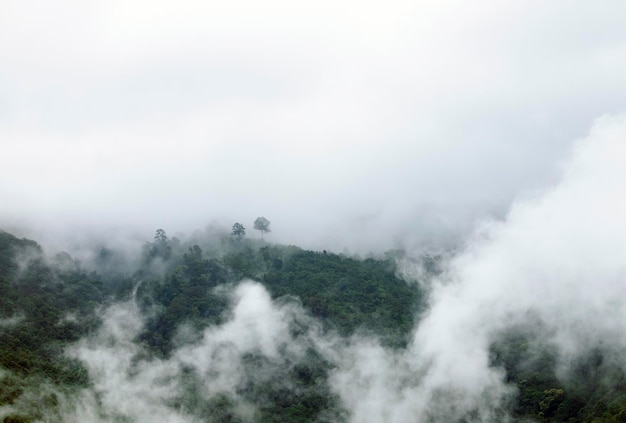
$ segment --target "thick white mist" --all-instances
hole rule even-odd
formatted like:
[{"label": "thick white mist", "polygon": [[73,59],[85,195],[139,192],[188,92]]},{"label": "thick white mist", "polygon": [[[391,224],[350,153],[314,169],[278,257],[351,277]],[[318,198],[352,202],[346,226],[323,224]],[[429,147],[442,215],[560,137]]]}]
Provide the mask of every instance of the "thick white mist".
[{"label": "thick white mist", "polygon": [[247,381],[261,381],[271,376],[271,367],[257,369],[257,373],[251,373],[244,367],[244,355],[257,354],[273,366],[285,368],[303,356],[308,341],[294,338],[288,326],[299,318],[308,319],[300,307],[293,304],[275,305],[262,285],[251,281],[243,281],[230,294],[233,304],[230,317],[224,324],[212,326],[201,333],[181,328],[179,338],[184,338],[184,344],[174,351],[169,359],[149,358],[147,351],[136,341],[144,322],[135,301],[129,301],[112,305],[103,312],[103,325],[96,334],[80,341],[68,350],[68,354],[81,360],[88,370],[93,386],[83,391],[79,399],[66,398],[64,421],[73,422],[92,421],[113,422],[123,418],[136,423],[173,422],[197,422],[199,417],[184,405],[173,406],[185,394],[185,378],[190,368],[198,379],[195,393],[205,401],[221,395],[233,402],[237,416],[244,421],[254,421],[256,405],[239,397],[238,390]]},{"label": "thick white mist", "polygon": [[[199,378],[196,394],[206,400],[224,395],[234,403],[238,417],[254,422],[256,406],[238,395],[238,388],[252,379],[267,381],[276,368],[285,368],[302,359],[308,347],[317,350],[333,367],[329,381],[353,423],[453,421],[463,417],[468,421],[507,421],[506,400],[515,394],[514,388],[505,384],[503,370],[489,366],[489,346],[502,331],[533,316],[559,353],[561,370],[566,375],[568,361],[600,344],[626,356],[626,207],[626,115],[597,119],[588,136],[576,143],[569,157],[563,164],[560,182],[516,201],[503,221],[486,223],[474,235],[440,278],[431,282],[429,310],[416,327],[409,348],[391,351],[374,339],[356,337],[346,340],[319,332],[311,318],[298,306],[274,303],[262,285],[245,280],[232,292],[233,306],[227,322],[208,328],[201,333],[180,328],[180,344],[169,359],[148,358],[147,352],[136,340],[144,322],[134,302],[114,304],[104,311],[102,329],[74,345],[68,353],[84,362],[93,385],[77,398],[64,398],[65,421],[117,421],[122,417],[134,422],[193,422],[198,417],[183,405],[172,406],[185,394],[185,372],[190,368]],[[245,355],[262,356],[263,363],[252,373],[245,366]],[[296,338],[292,329],[294,324],[310,328]]]},{"label": "thick white mist", "polygon": [[626,197],[626,115],[597,120],[588,137],[576,143],[571,156],[564,166],[561,182],[540,193],[520,200],[514,204],[504,222],[484,225],[461,254],[452,261],[449,273],[434,284],[429,313],[416,329],[411,348],[399,357],[376,346],[357,347],[352,355],[359,358],[335,372],[334,386],[352,412],[353,422],[394,422],[425,421],[429,416],[448,421],[465,415],[479,421],[506,419],[498,414],[498,404],[512,391],[503,384],[501,370],[489,367],[489,346],[497,333],[514,323],[521,321],[531,312],[539,317],[555,336],[550,341],[558,347],[565,368],[568,359],[603,341],[605,346],[621,349],[626,347]]}]

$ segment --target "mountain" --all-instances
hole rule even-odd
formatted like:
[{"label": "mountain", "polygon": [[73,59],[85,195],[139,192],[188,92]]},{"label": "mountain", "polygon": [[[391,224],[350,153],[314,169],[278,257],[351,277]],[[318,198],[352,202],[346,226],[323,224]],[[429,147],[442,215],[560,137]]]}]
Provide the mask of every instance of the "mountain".
[{"label": "mountain", "polygon": [[[412,347],[414,328],[428,311],[430,291],[429,280],[442,272],[438,257],[425,256],[414,262],[422,266],[419,281],[401,275],[402,252],[390,252],[383,257],[360,258],[324,251],[318,252],[241,237],[214,234],[185,241],[169,237],[160,229],[152,242],[146,242],[137,256],[128,256],[111,246],[99,246],[84,264],[64,252],[49,256],[38,243],[0,231],[0,416],[3,422],[65,421],[139,422],[143,421],[288,422],[326,422],[359,421],[350,411],[340,387],[355,383],[344,370],[359,360],[371,360],[379,352],[399,357]],[[626,422],[626,376],[609,351],[599,346],[573,364],[575,371],[565,378],[559,376],[559,354],[545,339],[542,323],[529,314],[527,322],[494,335],[490,350],[490,366],[500,369],[510,390],[499,418],[517,421]],[[398,377],[419,378],[419,369],[409,369]],[[463,421],[476,421],[469,413]]]}]

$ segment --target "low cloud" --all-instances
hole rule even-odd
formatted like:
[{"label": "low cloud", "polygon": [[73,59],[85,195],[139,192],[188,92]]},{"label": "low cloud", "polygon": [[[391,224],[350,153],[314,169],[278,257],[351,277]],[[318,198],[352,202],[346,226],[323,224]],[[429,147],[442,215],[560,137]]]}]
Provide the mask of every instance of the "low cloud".
[{"label": "low cloud", "polygon": [[[137,422],[192,422],[207,418],[219,420],[219,412],[213,410],[213,415],[197,415],[208,412],[205,405],[213,400],[226,399],[237,416],[245,421],[254,421],[259,404],[251,401],[240,393],[247,386],[270,381],[274,384],[288,383],[287,379],[281,380],[275,375],[304,360],[307,348],[315,345],[316,326],[297,303],[286,302],[281,305],[273,302],[269,294],[259,283],[244,280],[230,294],[233,304],[229,319],[223,324],[209,327],[200,333],[189,328],[181,327],[177,338],[180,345],[169,358],[149,357],[147,350],[136,340],[143,327],[143,318],[134,300],[115,304],[106,309],[102,315],[103,325],[97,333],[80,341],[68,350],[68,355],[78,359],[87,367],[93,386],[83,391],[79,398],[67,400],[65,421],[79,421],[86,415],[89,421],[117,421],[121,418]],[[294,336],[294,325],[307,328],[303,335]],[[251,356],[258,356],[261,361],[251,368],[248,362]]]},{"label": "low cloud", "polygon": [[66,0],[51,6],[42,1],[32,0],[0,6],[0,55],[5,59],[0,79],[0,134],[5,158],[0,180],[0,224],[8,230],[18,227],[39,239],[46,232],[51,238],[105,227],[140,232],[145,239],[157,228],[190,232],[216,219],[227,227],[236,221],[249,223],[262,214],[273,222],[273,239],[306,247],[365,252],[396,247],[453,244],[471,232],[475,219],[502,218],[517,194],[555,181],[554,164],[597,116],[624,110],[625,36],[622,1],[609,1],[601,9],[580,1],[532,2],[407,2],[369,3],[321,1],[310,7],[277,0],[259,4],[246,0],[218,6],[192,0],[148,2],[136,0],[95,5]]},{"label": "low cloud", "polygon": [[[454,256],[439,262],[441,274],[428,282],[429,307],[415,327],[410,344],[405,348],[387,348],[375,338],[356,335],[346,339],[320,330],[319,324],[294,300],[273,301],[263,285],[249,280],[223,291],[233,303],[223,323],[200,330],[183,324],[175,338],[176,347],[168,358],[153,357],[137,340],[145,322],[134,300],[115,304],[103,311],[103,326],[94,334],[73,345],[67,353],[85,363],[93,385],[78,396],[64,396],[65,421],[114,421],[122,417],[138,422],[192,422],[207,415],[222,416],[218,411],[231,413],[245,421],[255,421],[266,400],[255,388],[267,384],[296,390],[285,373],[306,360],[312,350],[331,366],[325,382],[340,402],[330,421],[347,420],[354,423],[425,421],[511,421],[508,410],[517,393],[514,387],[507,384],[504,370],[493,365],[489,348],[504,333],[514,327],[525,327],[534,333],[533,345],[547,344],[556,351],[558,375],[566,379],[577,359],[600,347],[615,364],[626,367],[622,352],[626,351],[626,254],[621,246],[626,238],[626,201],[622,200],[626,178],[626,115],[598,118],[587,137],[577,141],[568,159],[562,163],[560,181],[515,202],[504,220],[485,222]],[[419,278],[423,263],[415,263]]]},{"label": "low cloud", "polygon": [[626,177],[626,143],[626,116],[599,118],[587,137],[577,142],[570,159],[563,165],[563,177],[558,183],[533,196],[516,202],[504,220],[485,225],[452,261],[446,274],[433,284],[430,309],[417,327],[410,348],[401,353],[384,350],[378,345],[361,345],[353,347],[351,365],[338,368],[333,380],[335,388],[351,411],[353,422],[394,421],[427,421],[431,416],[443,422],[467,417],[473,421],[504,421],[501,407],[514,392],[503,380],[503,371],[490,366],[489,347],[503,331],[517,324],[530,324],[538,318],[542,326],[537,328],[545,342],[556,347],[559,354],[562,375],[567,375],[569,363],[594,348],[622,351],[626,348],[626,284],[626,256],[622,247],[626,234],[626,203],[623,199]]}]

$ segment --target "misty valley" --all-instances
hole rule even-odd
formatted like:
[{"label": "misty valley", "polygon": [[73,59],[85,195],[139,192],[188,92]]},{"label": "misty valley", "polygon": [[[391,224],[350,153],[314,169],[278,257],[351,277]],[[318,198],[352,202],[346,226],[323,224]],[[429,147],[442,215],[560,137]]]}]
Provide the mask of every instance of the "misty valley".
[{"label": "misty valley", "polygon": [[0,423],[626,423],[626,0],[412,1],[175,0],[60,1],[0,1]]},{"label": "misty valley", "polygon": [[50,254],[36,242],[0,231],[0,417],[3,422],[343,422],[393,421],[440,422],[506,421],[563,422],[626,422],[626,379],[619,358],[625,351],[602,341],[568,357],[554,344],[555,329],[541,314],[530,311],[490,332],[485,339],[484,372],[462,349],[451,365],[462,367],[469,377],[439,364],[440,360],[424,351],[419,332],[422,321],[437,315],[435,280],[445,281],[448,256],[423,254],[414,258],[399,250],[367,258],[299,248],[246,237],[243,225],[235,224],[232,231],[199,231],[187,239],[170,238],[162,229],[134,255],[107,243],[94,244],[77,259],[65,252]]}]

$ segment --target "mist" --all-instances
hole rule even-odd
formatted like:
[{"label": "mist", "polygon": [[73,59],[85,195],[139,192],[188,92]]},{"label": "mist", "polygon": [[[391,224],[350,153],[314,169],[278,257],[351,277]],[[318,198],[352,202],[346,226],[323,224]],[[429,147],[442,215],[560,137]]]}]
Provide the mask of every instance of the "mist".
[{"label": "mist", "polygon": [[[93,336],[83,339],[68,349],[67,354],[82,361],[87,367],[93,386],[74,396],[63,396],[64,408],[60,417],[64,421],[87,421],[184,422],[206,421],[208,411],[210,421],[257,421],[259,417],[258,407],[263,400],[262,396],[251,398],[241,392],[271,382],[273,389],[297,389],[286,376],[292,368],[308,361],[307,353],[312,347],[331,358],[339,347],[339,338],[331,335],[322,336],[319,324],[295,301],[273,302],[263,286],[253,281],[243,281],[236,286],[221,289],[221,293],[232,301],[228,319],[223,324],[212,326],[200,333],[191,327],[179,327],[178,345],[169,358],[158,358],[151,355],[137,340],[145,319],[138,307],[135,297],[128,301],[116,303],[102,311],[103,325]],[[327,421],[336,421],[338,416],[327,415]]]},{"label": "mist", "polygon": [[597,9],[583,2],[516,2],[506,5],[493,1],[408,4],[398,0],[383,6],[350,2],[319,2],[311,8],[274,0],[263,6],[244,0],[227,5],[197,2],[110,2],[105,5],[80,5],[71,0],[51,5],[34,0],[0,6],[0,53],[4,59],[0,82],[0,136],[5,160],[0,175],[0,223],[8,229],[52,242],[65,235],[92,232],[91,236],[130,232],[146,239],[157,228],[187,233],[216,223],[228,228],[236,221],[249,225],[259,215],[273,221],[272,240],[310,247],[365,253],[393,248],[450,247],[470,235],[477,221],[503,218],[515,198],[558,180],[556,165],[599,115],[620,113],[624,108],[624,5],[614,0]]},{"label": "mist", "polygon": [[355,422],[396,421],[453,421],[464,418],[474,421],[505,421],[502,407],[515,391],[505,383],[503,371],[490,364],[490,346],[504,330],[522,324],[534,325],[543,342],[558,348],[561,377],[566,378],[574,360],[598,347],[609,352],[623,351],[613,358],[622,369],[626,364],[622,357],[625,346],[624,303],[626,259],[621,245],[626,236],[624,191],[626,176],[623,164],[626,159],[625,143],[626,121],[624,116],[600,118],[585,139],[579,140],[563,170],[563,177],[558,183],[533,196],[520,199],[514,204],[504,220],[484,224],[452,260],[444,276],[433,282],[431,304],[426,316],[416,328],[410,349],[401,354],[388,352],[376,345],[355,347],[347,368],[339,368],[335,377],[335,385],[350,408]]},{"label": "mist", "polygon": [[103,323],[99,330],[70,346],[64,354],[85,364],[92,384],[77,395],[61,394],[62,421],[196,421],[208,412],[214,420],[259,421],[264,403],[264,386],[291,391],[303,389],[286,376],[293,368],[310,364],[313,356],[330,365],[330,371],[318,380],[316,389],[329,389],[340,401],[321,421],[379,422],[476,421],[514,421],[507,406],[518,396],[517,388],[507,381],[505,370],[492,362],[492,347],[501,335],[518,326],[534,333],[534,343],[555,349],[557,377],[568,380],[578,359],[594,351],[602,351],[612,364],[626,370],[623,352],[626,348],[625,262],[622,241],[626,236],[624,191],[626,115],[598,118],[586,137],[578,140],[561,168],[561,178],[553,185],[517,200],[503,219],[483,222],[454,255],[438,263],[441,268],[427,279],[419,266],[399,268],[409,282],[411,275],[429,292],[427,309],[418,318],[406,348],[390,348],[375,334],[359,333],[346,337],[325,329],[295,297],[273,300],[263,284],[248,280],[213,289],[230,303],[221,322],[202,329],[186,324],[178,327],[172,352],[167,357],[154,356],[138,338],[151,312],[141,311],[136,288],[132,298],[106,306],[100,312]]},{"label": "mist", "polygon": [[[317,422],[514,422],[511,405],[524,394],[493,348],[511,331],[522,331],[531,351],[550,351],[556,380],[565,383],[578,378],[577,365],[595,353],[614,368],[626,372],[626,252],[626,114],[626,4],[613,0],[599,5],[564,1],[392,2],[382,5],[344,1],[297,5],[279,0],[265,2],[115,1],[99,4],[31,0],[0,5],[0,142],[4,158],[0,171],[0,230],[42,242],[45,259],[57,266],[41,280],[53,284],[62,272],[100,272],[91,302],[111,284],[122,288],[91,311],[100,324],[58,350],[60,355],[83,366],[89,383],[76,389],[21,381],[9,370],[0,369],[0,383],[9,380],[21,389],[19,399],[0,406],[1,417],[34,409],[42,421],[145,422],[260,421],[279,397],[313,390],[323,393]],[[263,282],[293,250],[270,251],[281,244],[340,254],[392,260],[397,276],[425,297],[409,314],[414,324],[406,338],[393,345],[380,333],[364,330],[342,334],[294,295],[276,297]],[[187,320],[174,328],[165,353],[142,337],[166,306],[142,295],[142,287],[187,282],[183,255],[195,252],[215,266],[218,277],[202,281],[216,311],[202,326]],[[169,263],[163,255],[146,259],[155,229],[163,228],[182,252]],[[257,261],[258,281],[227,261],[242,250],[254,258],[263,250],[271,259]],[[0,318],[0,334],[29,321],[19,309]],[[236,221],[246,226],[249,245],[235,244],[229,232]],[[271,220],[271,233],[255,233],[252,222],[261,215]],[[20,273],[29,268],[39,249],[16,259]],[[78,318],[75,311],[58,318],[59,323]],[[602,385],[612,389],[615,381],[607,377]]]}]

